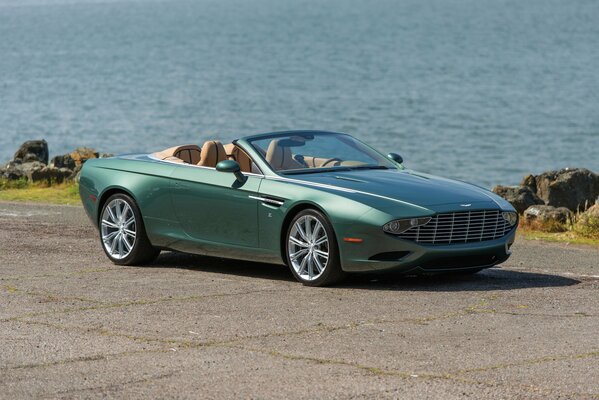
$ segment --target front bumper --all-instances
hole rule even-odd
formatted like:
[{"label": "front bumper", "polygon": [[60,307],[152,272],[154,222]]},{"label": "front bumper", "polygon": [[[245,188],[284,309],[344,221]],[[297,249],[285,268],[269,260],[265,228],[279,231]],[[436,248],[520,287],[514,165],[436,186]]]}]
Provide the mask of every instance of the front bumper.
[{"label": "front bumper", "polygon": [[[345,226],[337,231],[341,260],[342,270],[349,272],[359,272],[391,270],[408,273],[452,271],[491,267],[507,260],[511,253],[509,249],[515,240],[516,230],[515,226],[507,235],[497,239],[479,242],[445,245],[422,245],[408,240],[400,239],[392,235],[383,233],[380,228],[374,229],[363,228],[356,232],[355,226]],[[358,237],[364,240],[360,243],[343,241],[344,237]]]}]

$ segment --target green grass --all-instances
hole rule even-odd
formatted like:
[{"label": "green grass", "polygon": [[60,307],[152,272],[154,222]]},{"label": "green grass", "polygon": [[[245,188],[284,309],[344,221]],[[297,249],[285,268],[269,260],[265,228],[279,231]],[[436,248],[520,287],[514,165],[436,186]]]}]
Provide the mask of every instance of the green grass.
[{"label": "green grass", "polygon": [[9,181],[11,180],[0,179],[0,201],[38,202],[43,203],[77,205],[82,204],[79,196],[77,183],[65,183],[48,185],[47,183],[31,183],[26,180]]},{"label": "green grass", "polygon": [[553,221],[552,222],[542,223],[535,221],[528,223],[521,217],[518,231],[521,236],[528,240],[541,240],[555,242],[565,242],[569,243],[590,245],[599,247],[599,221],[595,218],[584,218],[580,212],[574,215],[574,220],[564,224]]}]

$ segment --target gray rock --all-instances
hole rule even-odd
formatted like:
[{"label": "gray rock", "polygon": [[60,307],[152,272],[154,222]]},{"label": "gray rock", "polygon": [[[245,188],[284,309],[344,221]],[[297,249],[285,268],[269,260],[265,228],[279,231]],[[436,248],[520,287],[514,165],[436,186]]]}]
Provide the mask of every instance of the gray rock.
[{"label": "gray rock", "polygon": [[563,224],[572,221],[573,217],[573,213],[567,208],[563,207],[558,207],[558,208],[548,205],[534,205],[524,210],[524,217],[527,222],[538,221],[546,223],[547,222],[556,222]]},{"label": "gray rock", "polygon": [[72,174],[71,170],[67,168],[58,168],[51,166],[43,166],[45,167],[33,169],[29,172],[28,177],[30,181],[35,182],[45,181],[49,184],[56,183],[62,183],[66,179]]},{"label": "gray rock", "polygon": [[580,168],[572,169],[565,169],[557,171],[551,171],[543,173],[535,177],[536,185],[536,194],[548,205],[556,207],[565,207],[572,211],[583,211],[595,203],[595,201],[599,195],[599,175],[587,169]]},{"label": "gray rock", "polygon": [[599,222],[599,204],[595,204],[584,212],[578,216],[578,222],[583,224],[583,225],[592,220],[596,221],[594,222]]},{"label": "gray rock", "polygon": [[48,151],[48,143],[44,140],[32,140],[23,143],[17,151],[13,157],[13,161],[19,160],[24,163],[35,161],[41,162],[48,165],[49,152]]},{"label": "gray rock", "polygon": [[536,194],[537,188],[536,178],[534,175],[530,174],[526,176],[525,176],[522,181],[521,180],[520,186],[524,187],[528,187],[534,194]]},{"label": "gray rock", "polygon": [[93,149],[86,147],[80,147],[71,152],[70,155],[77,166],[79,166],[89,159],[98,158],[100,154]]},{"label": "gray rock", "polygon": [[38,161],[28,162],[22,163],[18,161],[11,161],[3,168],[2,177],[8,179],[12,180],[16,180],[24,178],[29,179],[33,171],[43,169],[46,165]]},{"label": "gray rock", "polygon": [[82,165],[80,165],[75,167],[67,179],[72,181],[79,182]]},{"label": "gray rock", "polygon": [[532,205],[545,204],[529,187],[495,186],[492,191],[505,199],[513,205],[517,212],[521,214]]},{"label": "gray rock", "polygon": [[71,156],[70,154],[65,154],[63,155],[59,155],[52,158],[49,165],[58,168],[66,168],[72,170],[76,167],[75,161]]},{"label": "gray rock", "polygon": [[13,180],[17,180],[26,177],[21,167],[22,163],[20,162],[10,161],[4,166],[0,170],[0,177],[6,179]]}]

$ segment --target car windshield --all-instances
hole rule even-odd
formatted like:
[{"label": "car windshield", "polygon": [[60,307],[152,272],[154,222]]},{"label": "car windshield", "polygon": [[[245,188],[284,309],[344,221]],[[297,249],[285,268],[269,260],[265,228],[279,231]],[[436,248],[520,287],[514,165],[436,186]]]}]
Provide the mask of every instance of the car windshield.
[{"label": "car windshield", "polygon": [[374,169],[396,169],[397,165],[393,162],[369,147],[348,135],[342,134],[322,132],[295,132],[287,134],[275,134],[271,136],[255,138],[248,142],[259,152],[274,171],[290,174],[312,173],[333,170]]}]

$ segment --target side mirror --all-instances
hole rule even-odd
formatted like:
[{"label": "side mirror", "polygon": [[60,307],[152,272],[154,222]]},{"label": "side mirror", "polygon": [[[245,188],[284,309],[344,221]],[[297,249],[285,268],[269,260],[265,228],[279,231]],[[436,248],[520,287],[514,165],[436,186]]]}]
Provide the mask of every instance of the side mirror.
[{"label": "side mirror", "polygon": [[403,163],[403,159],[399,154],[395,153],[390,153],[386,156],[390,159],[399,164],[401,164]]},{"label": "side mirror", "polygon": [[231,160],[224,160],[216,163],[216,171],[222,172],[233,173],[238,181],[241,183],[245,183],[247,177],[242,174],[240,170],[240,166],[237,161]]}]

